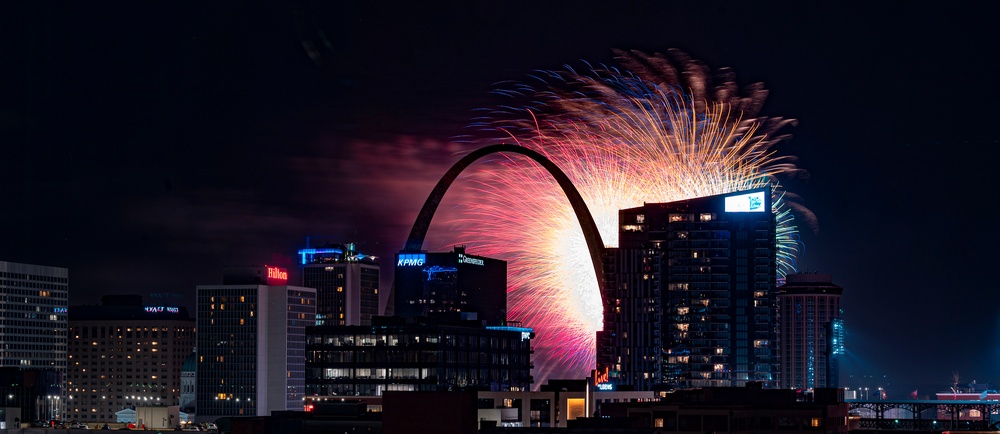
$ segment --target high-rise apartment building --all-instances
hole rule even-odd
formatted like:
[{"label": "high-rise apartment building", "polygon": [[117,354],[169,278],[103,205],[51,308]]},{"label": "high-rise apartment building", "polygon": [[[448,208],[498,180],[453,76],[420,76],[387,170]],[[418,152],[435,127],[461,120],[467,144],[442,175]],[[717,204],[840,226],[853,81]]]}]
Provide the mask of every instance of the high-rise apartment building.
[{"label": "high-rise apartment building", "polygon": [[67,351],[68,269],[62,268],[0,261],[0,332],[0,367],[10,367],[44,369],[56,369],[64,377],[67,363]]},{"label": "high-rise apartment building", "polygon": [[632,386],[639,390],[745,385],[749,381],[761,382],[768,386],[776,386],[777,362],[774,346],[776,331],[776,227],[769,188],[663,203],[651,203],[619,212],[619,247],[606,249],[605,259],[604,330],[598,333],[598,369],[608,368],[610,382]]},{"label": "high-rise apartment building", "polygon": [[5,370],[4,378],[13,379],[4,385],[3,407],[19,407],[23,418],[58,419],[63,411],[62,398],[64,393],[67,356],[68,269],[56,267],[0,261],[0,369]]},{"label": "high-rise apartment building", "polygon": [[316,306],[316,291],[312,288],[289,286],[287,269],[265,266],[226,269],[222,285],[201,285],[197,287],[197,326],[196,421],[211,422],[222,416],[265,416],[276,410],[301,410],[305,384],[305,328],[315,324]]},{"label": "high-rise apartment building", "polygon": [[832,388],[839,387],[839,357],[843,352],[843,327],[840,317],[840,300],[843,289],[833,283],[830,274],[789,274],[784,285],[779,288],[777,298],[779,309],[778,346],[780,353],[780,387],[806,390],[825,387]]},{"label": "high-rise apartment building", "polygon": [[299,250],[302,281],[302,286],[316,289],[316,325],[371,325],[372,316],[383,314],[379,311],[380,301],[379,287],[380,271],[379,266],[374,257],[358,252],[354,244],[338,245],[328,245],[318,247],[307,247]]},{"label": "high-rise apartment building", "polygon": [[506,323],[507,284],[507,265],[506,261],[467,254],[464,247],[456,246],[452,252],[401,252],[397,254],[394,285],[395,315],[403,317],[447,317],[483,320],[489,325],[502,325]]},{"label": "high-rise apartment building", "polygon": [[103,297],[101,305],[71,307],[69,313],[69,359],[64,420],[101,424],[116,421],[116,412],[138,406],[178,406],[181,390],[181,370],[184,360],[193,352],[195,336],[195,320],[190,317],[185,307],[152,305],[145,305],[141,295],[113,295]]}]

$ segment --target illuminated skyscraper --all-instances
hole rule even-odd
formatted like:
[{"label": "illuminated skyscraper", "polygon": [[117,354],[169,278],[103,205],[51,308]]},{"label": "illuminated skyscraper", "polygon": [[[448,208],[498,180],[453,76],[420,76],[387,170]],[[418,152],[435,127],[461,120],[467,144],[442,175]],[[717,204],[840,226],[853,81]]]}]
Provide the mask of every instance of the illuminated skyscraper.
[{"label": "illuminated skyscraper", "polygon": [[843,328],[840,316],[840,300],[843,289],[832,283],[832,276],[825,274],[792,274],[787,276],[785,285],[779,288],[777,299],[780,313],[778,342],[781,364],[780,386],[784,388],[809,389],[824,387],[839,387],[839,357],[843,352]]},{"label": "illuminated skyscraper", "polygon": [[153,305],[144,305],[141,295],[114,295],[103,297],[101,306],[71,306],[69,318],[69,350],[70,364],[67,371],[67,386],[64,419],[99,424],[116,421],[115,413],[128,407],[157,405],[170,406],[179,404],[181,384],[181,370],[184,360],[194,349],[195,323],[184,307]]},{"label": "illuminated skyscraper", "polygon": [[299,250],[303,286],[316,289],[317,305],[316,325],[371,325],[372,316],[383,314],[379,311],[380,301],[379,287],[380,271],[379,266],[374,257],[358,252],[353,243],[344,245],[325,245],[321,247],[307,247]]},{"label": "illuminated skyscraper", "polygon": [[397,254],[395,272],[395,316],[407,317],[453,316],[484,321],[489,325],[502,325],[506,323],[507,281],[507,265],[505,261],[466,254],[465,247],[456,246],[452,252],[401,252]]},{"label": "illuminated skyscraper", "polygon": [[68,269],[62,268],[0,261],[0,369],[4,383],[0,389],[0,406],[20,408],[22,418],[58,419],[63,411],[62,401],[67,365]]},{"label": "illuminated skyscraper", "polygon": [[287,285],[288,273],[284,268],[259,267],[227,269],[222,284],[197,286],[197,357],[196,394],[197,422],[211,422],[222,416],[265,416],[276,410],[301,410],[305,384],[305,327],[315,324],[315,289]]},{"label": "illuminated skyscraper", "polygon": [[619,248],[608,248],[605,255],[604,331],[598,333],[598,369],[608,368],[610,382],[632,386],[639,390],[745,385],[748,381],[758,381],[769,387],[776,385],[777,361],[773,345],[776,337],[776,226],[769,188],[752,190],[666,203],[651,203],[619,212]]},{"label": "illuminated skyscraper", "polygon": [[0,334],[0,367],[11,367],[37,369],[56,369],[63,377],[66,371],[67,357],[68,269],[62,268],[0,261]]}]

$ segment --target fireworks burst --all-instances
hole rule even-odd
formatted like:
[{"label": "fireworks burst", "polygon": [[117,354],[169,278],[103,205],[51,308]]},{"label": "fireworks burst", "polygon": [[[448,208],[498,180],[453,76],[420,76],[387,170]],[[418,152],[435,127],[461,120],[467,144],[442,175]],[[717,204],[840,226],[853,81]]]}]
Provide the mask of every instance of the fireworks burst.
[{"label": "fireworks burst", "polygon": [[[771,147],[787,137],[775,134],[792,120],[757,116],[767,92],[759,84],[748,87],[741,95],[730,70],[724,70],[712,77],[707,67],[674,50],[668,56],[616,51],[621,68],[601,66],[579,73],[572,69],[540,73],[535,84],[516,84],[499,92],[530,103],[499,108],[475,124],[486,131],[502,132],[489,140],[513,142],[544,154],[571,178],[590,208],[606,245],[617,246],[617,211],[651,202],[664,202],[725,193],[771,185],[778,225],[779,279],[794,271],[799,242],[792,212],[776,176],[800,173],[791,157],[779,157]],[[560,375],[579,379],[594,367],[595,333],[602,329],[602,307],[595,276],[580,226],[560,190],[544,171],[519,156],[500,156],[463,179],[478,199],[464,204],[448,224],[462,234],[461,240],[478,254],[509,260],[509,317],[536,329],[535,385]],[[796,207],[808,219],[809,211]]]}]

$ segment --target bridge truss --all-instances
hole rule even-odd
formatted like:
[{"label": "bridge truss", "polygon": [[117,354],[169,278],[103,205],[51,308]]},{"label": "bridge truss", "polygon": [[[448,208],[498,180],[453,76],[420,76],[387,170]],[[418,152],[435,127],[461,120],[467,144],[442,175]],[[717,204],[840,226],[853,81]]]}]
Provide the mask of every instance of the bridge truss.
[{"label": "bridge truss", "polygon": [[948,430],[979,431],[995,430],[1000,421],[1000,401],[920,400],[847,400],[852,415],[860,418],[860,429],[882,429],[927,430],[937,431]]}]

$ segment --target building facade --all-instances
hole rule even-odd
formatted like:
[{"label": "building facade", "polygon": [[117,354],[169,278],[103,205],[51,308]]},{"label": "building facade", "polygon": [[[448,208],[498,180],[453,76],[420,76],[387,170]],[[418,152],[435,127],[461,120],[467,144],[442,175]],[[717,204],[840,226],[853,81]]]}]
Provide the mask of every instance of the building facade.
[{"label": "building facade", "polygon": [[574,420],[593,417],[600,414],[604,404],[629,402],[636,403],[656,401],[660,398],[652,391],[620,391],[600,387],[605,383],[598,383],[599,379],[592,376],[583,380],[552,380],[540,386],[540,391],[518,391],[504,392],[482,391],[478,392],[479,404],[478,420],[493,421],[499,428],[528,427],[550,427],[565,428]]},{"label": "building facade", "polygon": [[0,261],[0,334],[0,367],[54,369],[65,375],[67,360],[67,341],[66,337],[68,304],[68,269],[62,268]]},{"label": "building facade", "polygon": [[378,396],[387,391],[517,390],[528,390],[531,385],[530,345],[533,332],[528,328],[505,326],[483,327],[477,321],[465,325],[401,323],[370,326],[317,326],[309,329],[306,357],[308,395]]},{"label": "building facade", "polygon": [[491,325],[502,325],[506,323],[507,283],[507,265],[505,261],[466,254],[465,247],[456,246],[452,252],[401,252],[397,254],[394,285],[395,315],[408,318],[438,316],[447,316],[481,320]]},{"label": "building facade", "polygon": [[46,417],[58,419],[63,411],[62,399],[64,392],[67,363],[67,326],[69,271],[65,268],[0,261],[0,368],[11,368],[24,371],[41,371],[36,373],[22,373],[8,374],[23,379],[32,386],[24,388],[25,394],[46,391],[44,395],[16,395],[7,399],[17,406],[23,404],[33,408],[21,408],[21,414],[25,417]]},{"label": "building facade", "polygon": [[769,188],[752,190],[666,203],[651,203],[619,212],[619,247],[606,249],[605,262],[604,330],[598,333],[597,369],[608,368],[610,382],[634,387],[638,390],[740,386],[752,381],[776,387],[778,364],[774,345],[776,337],[776,226]]},{"label": "building facade", "polygon": [[338,245],[329,244],[319,247],[307,247],[299,250],[302,286],[316,289],[317,303],[316,325],[371,325],[371,317],[383,314],[379,311],[380,301],[379,287],[380,271],[379,266],[374,257],[358,252],[354,244]]},{"label": "building facade", "polygon": [[179,411],[193,416],[196,412],[196,384],[197,362],[197,354],[193,352],[185,359],[181,369],[181,388],[179,396]]},{"label": "building facade", "polygon": [[115,413],[125,408],[140,406],[178,406],[181,387],[181,368],[185,359],[193,351],[195,335],[195,320],[189,316],[185,307],[147,306],[139,295],[127,296],[103,296],[101,306],[71,306],[69,316],[69,359],[64,420],[90,423],[116,422]]},{"label": "building facade", "polygon": [[786,283],[779,288],[777,297],[780,315],[779,322],[778,347],[780,351],[780,387],[797,389],[834,388],[839,387],[839,357],[843,352],[843,327],[840,317],[840,300],[843,289],[832,282],[832,276],[825,274],[789,274],[786,279]]},{"label": "building facade", "polygon": [[640,432],[644,429],[657,433],[700,434],[717,432],[755,434],[774,434],[792,432],[805,432],[829,434],[843,434],[849,432],[849,404],[844,402],[844,389],[816,389],[809,399],[803,399],[802,395],[793,390],[725,387],[693,390],[684,390],[664,395],[663,399],[649,402],[631,402],[609,403],[602,408],[601,417],[594,420],[620,420],[629,424],[617,428],[628,427]]},{"label": "building facade", "polygon": [[226,270],[222,285],[202,285],[197,287],[197,328],[196,422],[211,422],[222,416],[264,416],[273,411],[300,409],[305,386],[305,327],[315,324],[316,306],[316,289],[287,285],[288,275],[285,269],[264,266]]},{"label": "building facade", "polygon": [[7,427],[13,427],[15,417],[23,422],[61,420],[62,399],[63,379],[62,374],[54,369],[24,369],[13,367],[1,367],[0,372],[0,409],[4,409],[4,416],[13,416],[4,418],[0,417],[0,422],[6,422]]}]

